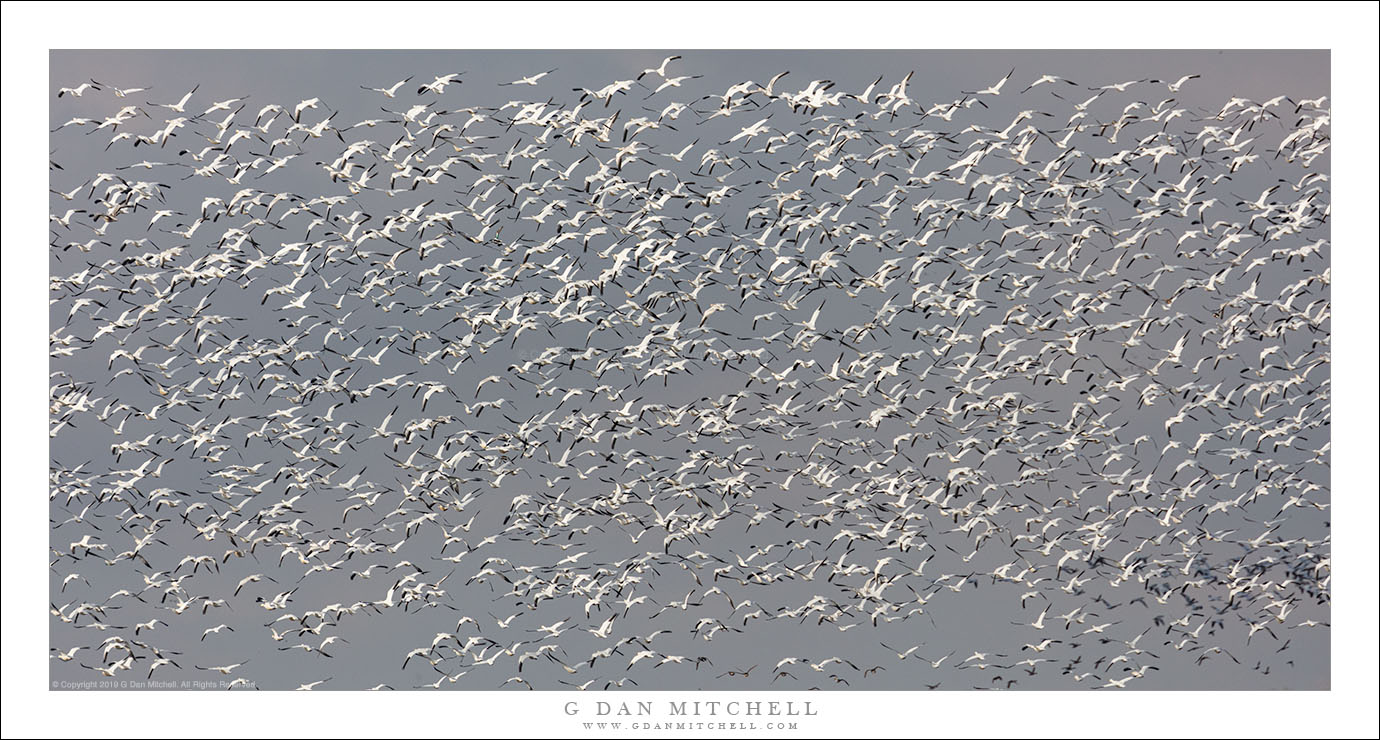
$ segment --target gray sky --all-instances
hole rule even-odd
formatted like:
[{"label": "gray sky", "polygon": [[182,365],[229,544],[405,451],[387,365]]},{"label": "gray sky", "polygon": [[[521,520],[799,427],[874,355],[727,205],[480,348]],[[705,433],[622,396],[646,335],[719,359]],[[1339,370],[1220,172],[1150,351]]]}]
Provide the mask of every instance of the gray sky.
[{"label": "gray sky", "polygon": [[[355,255],[310,256],[302,288],[265,297],[265,290],[293,283],[292,254],[245,275],[242,267],[261,253],[324,238],[339,222],[308,228],[311,213],[283,220],[283,230],[230,213],[203,223],[189,239],[172,233],[189,227],[207,197],[229,201],[242,189],[302,196],[352,195],[315,163],[333,161],[346,147],[328,132],[270,175],[266,163],[234,184],[222,176],[185,179],[212,142],[219,111],[178,131],[165,146],[134,146],[78,124],[52,134],[52,213],[93,210],[88,191],[97,172],[160,183],[158,197],[112,222],[90,252],[62,247],[95,237],[77,213],[73,225],[52,224],[55,279],[115,259],[115,270],[54,290],[49,330],[75,338],[72,353],[49,361],[56,395],[77,389],[101,400],[68,418],[51,442],[53,550],[65,553],[87,533],[110,546],[105,558],[129,547],[122,501],[98,501],[99,492],[128,477],[116,472],[166,460],[161,477],[136,481],[126,496],[150,519],[165,519],[144,554],[107,565],[101,557],[53,557],[52,605],[110,604],[101,620],[108,630],[52,619],[49,643],[56,652],[82,646],[76,660],[52,662],[52,680],[91,678],[104,639],[120,634],[174,656],[180,667],[160,668],[155,678],[221,679],[196,668],[245,662],[233,675],[277,689],[330,677],[324,688],[418,687],[442,675],[420,657],[399,666],[441,631],[512,648],[490,667],[453,657],[436,667],[462,674],[448,688],[499,688],[519,674],[538,689],[632,677],[638,688],[1082,689],[1143,670],[1131,689],[1327,688],[1329,606],[1308,589],[1328,553],[1329,511],[1284,502],[1329,504],[1327,366],[1313,368],[1299,386],[1205,406],[1172,427],[1165,420],[1217,387],[1219,397],[1244,382],[1283,381],[1328,352],[1326,319],[1319,326],[1251,333],[1224,350],[1215,346],[1237,315],[1250,330],[1270,330],[1281,320],[1268,305],[1223,305],[1252,286],[1265,303],[1327,268],[1329,246],[1311,256],[1241,267],[1282,247],[1293,249],[1329,238],[1327,220],[1315,219],[1302,232],[1266,242],[1266,228],[1304,194],[1293,189],[1310,172],[1329,172],[1326,153],[1306,168],[1270,152],[1301,120],[1297,102],[1329,95],[1326,52],[682,52],[667,75],[700,75],[651,96],[640,84],[606,106],[597,99],[580,110],[587,119],[619,114],[609,144],[538,138],[541,128],[505,125],[522,105],[487,112],[508,102],[545,103],[544,112],[579,104],[577,91],[629,79],[674,52],[53,52],[53,90],[94,80],[121,88],[147,87],[123,100],[108,89],[52,98],[52,127],[77,117],[103,119],[134,103],[155,118],[136,117],[118,131],[149,135],[175,114],[147,103],[174,103],[195,86],[188,119],[224,99],[237,111],[227,131],[252,134],[230,149],[239,162],[269,155],[270,139],[284,134],[283,113],[262,140],[254,114],[267,105],[319,99],[301,123],[385,121],[341,133],[345,142],[374,141],[372,186],[386,188],[393,165],[379,156],[404,135],[390,119],[420,101],[459,129],[474,107],[489,116],[463,133],[482,137],[463,152],[496,156],[394,195],[370,190],[331,210],[334,217],[360,210],[381,230],[390,216],[424,204],[425,214],[463,208],[488,187],[470,187],[482,175],[513,189],[575,166],[570,184],[483,200],[501,206],[494,243],[473,244],[458,234],[476,235],[474,220],[457,219],[457,234],[421,257],[416,246],[444,232],[415,229],[359,247]],[[1126,249],[1104,234],[1083,237],[1094,247],[1065,260],[1087,223],[1051,225],[1044,241],[1004,237],[1003,229],[1033,220],[962,219],[924,245],[903,244],[930,231],[910,207],[945,199],[988,208],[1038,184],[1032,176],[1054,161],[1071,181],[1098,176],[1090,162],[1135,147],[1162,127],[1191,143],[1154,169],[1150,159],[1108,168],[1108,187],[1068,197],[1089,199],[1078,212],[1130,234],[1162,185],[1226,172],[1230,177],[1201,183],[1197,202],[1215,199],[1202,224],[1193,214],[1157,213],[1142,236]],[[667,238],[681,272],[651,275],[644,261],[592,300],[605,327],[549,321],[550,299],[561,288],[539,271],[429,308],[448,293],[527,259],[593,280],[638,239]],[[814,79],[858,95],[880,77],[874,96],[911,74],[906,93],[917,102],[872,119],[876,106],[850,100],[818,111],[793,110],[784,100],[700,123],[731,85],[787,72],[776,92],[805,90]],[[583,178],[614,161],[624,125],[639,117],[655,118],[672,100],[693,110],[630,138],[645,146],[618,174],[637,188],[604,204],[615,211],[609,234],[587,235],[597,220],[580,224],[584,236],[532,253],[558,232],[556,222],[581,212]],[[979,138],[988,141],[1027,109],[1042,133],[1023,166],[989,155],[962,184],[942,180],[906,191],[904,203],[883,223],[884,201],[895,184],[958,162]],[[433,608],[362,609],[332,621],[319,633],[272,639],[280,615],[381,600],[409,567],[383,573],[403,559],[425,570],[418,582],[447,578]],[[1233,98],[1262,102],[1286,95],[1279,116],[1214,145],[1261,157],[1227,173],[1220,149],[1203,172],[1180,166],[1185,156],[1205,158],[1207,121]],[[617,430],[600,421],[599,438],[539,425],[517,456],[492,451],[494,436],[569,414],[605,416],[629,405],[645,433],[609,444]],[[1031,319],[1005,331],[1029,333],[1007,362],[1029,353],[1039,359],[1025,370],[994,364],[995,378],[962,371],[964,352],[979,351],[981,366],[994,360],[978,336],[1024,306]],[[423,412],[416,386],[355,400],[330,390],[298,396],[290,386],[345,370],[350,389],[414,372],[405,381],[445,383]],[[1235,419],[1314,422],[1288,447],[1227,459],[1226,449],[1250,447],[1229,429]],[[744,298],[743,284],[786,268],[770,268],[778,254],[808,265],[832,249],[838,260],[816,284],[789,284]],[[303,574],[340,558],[338,547],[303,564],[282,548],[297,540],[299,550],[325,538],[393,544],[398,550],[354,555],[337,569]],[[198,536],[209,514],[224,517],[223,530],[248,522],[236,535],[303,520],[297,536],[279,532],[245,556],[218,563],[235,540],[224,532]],[[863,331],[885,309],[915,305],[918,287],[961,299],[973,273],[997,270],[974,290],[981,305],[956,312],[942,303],[899,313],[886,326]],[[817,228],[762,232],[788,208],[795,218],[845,205],[841,222],[858,222],[834,245]],[[915,544],[899,548],[891,530],[874,538],[906,506],[878,489],[893,474],[910,500],[945,492],[908,524]],[[904,360],[887,382],[862,393],[867,380],[848,383],[847,403],[819,403],[842,384],[822,377],[842,354],[843,367],[870,356],[859,379]],[[317,354],[264,368],[265,356],[234,365],[241,376],[215,381],[230,356],[307,333],[293,353],[307,348]],[[187,574],[186,555],[209,554],[218,573],[202,568],[182,582],[189,606],[181,615],[159,587],[135,593],[155,572]],[[1099,562],[1058,560],[1078,547],[1078,527],[1111,513],[1121,514]],[[1114,141],[1100,123],[1117,120],[1132,102],[1145,104],[1138,117],[1171,96],[1185,114],[1166,126],[1138,120]],[[674,340],[656,340],[644,366],[626,353],[651,332],[678,322],[685,369],[658,377],[647,372],[676,361]],[[471,451],[445,478],[398,466],[413,450]],[[692,196],[668,200],[647,232],[619,232],[629,210],[683,183]],[[663,546],[656,518],[698,515],[716,523],[713,532]],[[1207,280],[1237,256],[1209,249],[1244,223],[1252,251],[1209,291],[1186,282]],[[1209,478],[1181,508],[1202,506],[1173,528],[1161,523],[1165,499],[1204,472]],[[1138,324],[1142,344],[1122,356],[1125,330],[1091,331],[1073,353],[1057,346],[1077,326]],[[451,417],[395,448],[391,440],[368,438],[392,412],[391,430],[421,418]],[[234,279],[173,282],[192,261],[227,256]],[[768,416],[770,404],[795,410],[778,423],[696,434],[731,405],[736,424]],[[837,150],[858,156],[836,177],[814,175],[842,160],[819,134],[844,121],[857,136]],[[95,336],[129,309],[174,286],[151,320]],[[872,428],[856,423],[889,403],[878,391],[899,382],[917,396]],[[945,407],[1015,394],[1026,410],[948,415]],[[351,419],[347,444],[306,463],[297,458],[305,442],[334,447],[323,426]],[[212,436],[228,445],[214,461],[191,455],[193,431],[237,418]],[[1106,432],[1103,447],[1083,441],[1065,458],[1049,451],[1072,418],[1085,435]],[[975,552],[974,531],[955,528],[974,512],[1005,500],[1007,507],[985,517],[997,527]],[[1001,92],[942,117],[920,116],[933,105],[971,99],[1015,68]],[[761,362],[785,380],[793,372],[800,388],[747,381],[758,361],[735,353],[766,349]],[[493,315],[542,317],[530,331],[498,333],[477,321]],[[622,639],[666,630],[649,644],[567,671]],[[833,621],[788,616],[817,597],[848,607]],[[460,511],[423,509],[403,492],[472,498]],[[555,595],[529,609],[534,596],[511,584],[528,573],[551,579]],[[589,612],[572,579],[621,583]],[[420,361],[477,328],[490,347]],[[726,252],[764,239],[761,250],[726,272],[708,270]],[[381,495],[371,508],[342,517],[349,493],[371,483]],[[151,411],[169,398],[193,399],[214,386],[243,396]],[[1013,189],[992,193],[984,205],[973,179],[1014,173]],[[1168,363],[1155,379],[1125,381],[1187,340],[1179,363]],[[1033,191],[1021,205],[1046,221],[1065,205]],[[1242,205],[1284,180],[1268,200],[1283,205],[1258,221]],[[1327,284],[1308,283],[1292,303],[1317,315]],[[1118,301],[1093,312],[1069,302],[1079,293],[1115,292]],[[1035,568],[1025,582],[995,581],[989,574],[1009,562]],[[466,73],[441,95],[417,96],[417,87],[447,73]],[[900,280],[875,289],[859,281],[898,259]],[[894,576],[884,600],[859,597],[872,573]],[[1165,572],[1144,583],[1117,562],[1139,544],[1140,570]],[[603,467],[583,479],[549,461],[591,450],[576,467]],[[184,246],[165,264],[118,263],[140,253]],[[339,636],[330,657],[280,648]],[[1058,145],[1076,105],[1085,105],[1089,127]],[[766,118],[772,132],[750,141],[728,143],[741,129]],[[1145,480],[1145,491],[1107,501],[1122,470],[1126,484]],[[112,445],[153,435],[147,450],[116,458]],[[219,242],[229,227],[248,229],[257,247]],[[268,611],[254,602],[293,589],[288,608]],[[432,166],[458,151],[445,141],[417,161]],[[304,472],[304,489],[291,489],[279,469],[294,463]],[[187,316],[224,316],[198,348],[202,331]],[[818,307],[818,339],[791,344]],[[561,363],[513,373],[553,347]],[[480,460],[513,471],[497,488],[488,469],[470,470]],[[365,88],[412,78],[391,100]],[[568,203],[543,224],[528,219],[554,199]],[[709,148],[738,159],[710,169],[700,159]],[[1245,595],[1231,595],[1233,565],[1245,580],[1258,576]],[[496,84],[554,69],[537,87]],[[879,604],[910,601],[874,625],[869,616]],[[989,652],[992,668],[959,667],[967,655]],[[1012,540],[1030,532],[1069,535],[1041,553],[1048,539]],[[147,675],[151,648],[137,647],[134,674]],[[534,144],[541,151],[502,167],[505,154]],[[136,365],[111,353],[154,345]],[[1188,257],[1180,237],[1211,226]],[[771,563],[769,584],[736,581]],[[1085,622],[1065,628],[1054,616],[1082,609]],[[191,163],[192,167],[117,168],[143,161]],[[677,300],[698,274],[706,284],[692,301]],[[253,468],[234,481],[214,475],[232,464]],[[96,417],[113,400],[140,412]],[[115,372],[135,366],[169,392],[160,395],[137,374]],[[789,130],[801,133],[764,152],[765,139]],[[1070,79],[1021,92],[1044,73]],[[896,144],[897,157],[867,161],[884,143]],[[436,130],[407,127],[430,150]],[[255,573],[277,581],[250,583],[235,597],[238,581]],[[1186,388],[1155,403],[1147,388]],[[254,515],[300,493],[291,510]],[[704,639],[706,619],[734,628]],[[588,632],[616,614],[609,639]],[[704,194],[728,184],[733,192],[705,205]],[[453,563],[438,559],[496,537]],[[844,201],[861,179],[891,173]],[[1165,311],[1159,302],[1188,285],[1183,299]],[[176,507],[158,505],[155,489],[169,488]],[[554,644],[518,669],[516,655]],[[559,638],[547,638],[538,628],[566,621]],[[639,650],[653,649],[654,658],[626,668]],[[1052,623],[1041,630],[1029,626],[1045,608]],[[1165,84],[1196,73],[1172,96]],[[1057,639],[1038,656],[1024,645]],[[779,210],[773,195],[801,191]],[[150,228],[152,210],[176,212]],[[1138,79],[1126,91],[1092,89]],[[505,401],[473,414],[475,400]],[[531,292],[537,300],[519,305],[504,301]],[[300,310],[287,306],[314,284]],[[852,663],[810,667],[838,655]],[[212,346],[235,349],[207,362]],[[668,654],[687,662],[650,666]],[[227,601],[202,613],[204,598]],[[1084,156],[1058,160],[1069,145]],[[900,618],[927,596],[923,612]],[[71,479],[96,476],[84,491]],[[648,601],[625,607],[619,602],[645,595]],[[626,367],[597,366],[621,356]]]}]

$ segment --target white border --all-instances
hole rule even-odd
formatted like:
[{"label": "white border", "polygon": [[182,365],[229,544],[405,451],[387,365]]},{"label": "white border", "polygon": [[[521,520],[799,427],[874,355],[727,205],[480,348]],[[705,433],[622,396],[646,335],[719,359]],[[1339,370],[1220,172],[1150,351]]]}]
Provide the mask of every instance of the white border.
[{"label": "white border", "polygon": [[[1265,693],[947,693],[934,695],[876,692],[811,694],[821,715],[801,721],[800,734],[903,736],[1035,736],[1097,733],[1107,736],[1377,736],[1376,466],[1377,6],[1371,3],[1163,3],[1107,4],[923,3],[881,4],[599,3],[217,4],[127,3],[4,4],[3,12],[3,201],[8,218],[3,219],[3,519],[3,735],[206,736],[301,733],[309,736],[418,735],[593,736],[561,711],[566,701],[681,700],[686,694],[574,696],[563,693],[449,693],[443,699],[418,692],[362,697],[345,693],[242,695],[183,693],[148,695],[47,692],[46,527],[46,379],[46,196],[33,180],[46,181],[48,48],[454,48],[473,38],[485,48],[1326,48],[1333,50],[1334,316],[1334,586],[1332,691],[1281,696]],[[686,735],[744,736],[732,731]]]}]

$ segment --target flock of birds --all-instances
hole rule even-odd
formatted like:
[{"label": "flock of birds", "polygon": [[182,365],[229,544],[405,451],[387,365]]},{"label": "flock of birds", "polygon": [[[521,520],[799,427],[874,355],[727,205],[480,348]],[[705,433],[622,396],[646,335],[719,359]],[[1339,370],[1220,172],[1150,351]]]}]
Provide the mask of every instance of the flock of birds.
[{"label": "flock of birds", "polygon": [[981,90],[921,91],[904,71],[851,87],[782,73],[713,90],[675,56],[625,79],[582,87],[560,69],[537,70],[481,94],[462,72],[362,84],[354,97],[380,113],[355,121],[324,96],[283,101],[87,81],[58,90],[54,110],[108,111],[55,119],[50,158],[50,480],[51,652],[54,679],[214,680],[227,689],[537,688],[967,689],[1180,687],[1205,674],[1239,688],[1288,681],[1301,654],[1326,648],[1330,574],[1329,113],[1327,99],[1227,99],[1212,108],[1177,103],[1198,77],[1100,82],[1013,71]]}]

